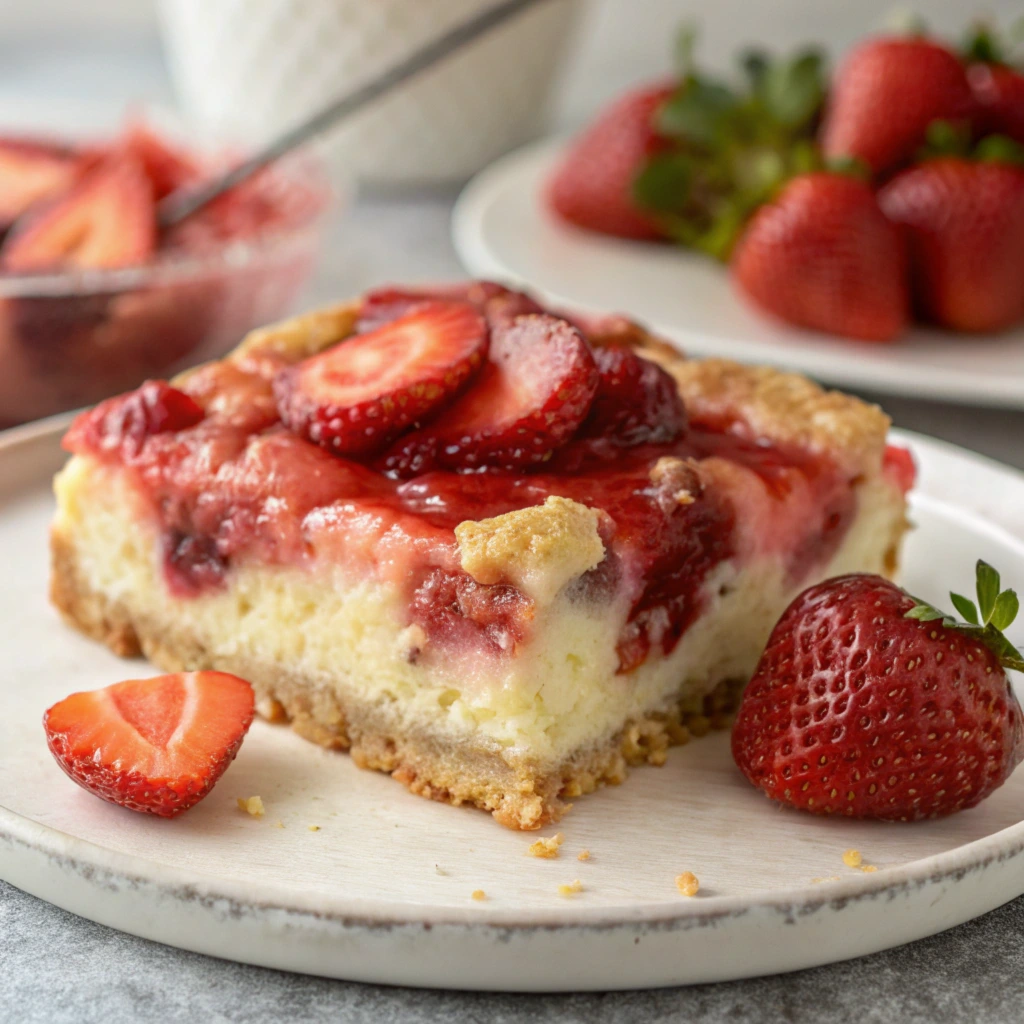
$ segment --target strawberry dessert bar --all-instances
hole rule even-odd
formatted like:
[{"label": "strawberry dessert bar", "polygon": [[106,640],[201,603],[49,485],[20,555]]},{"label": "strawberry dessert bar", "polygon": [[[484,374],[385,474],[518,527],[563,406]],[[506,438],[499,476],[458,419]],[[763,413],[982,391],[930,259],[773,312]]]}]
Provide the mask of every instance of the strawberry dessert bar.
[{"label": "strawberry dessert bar", "polygon": [[573,797],[623,778],[628,763],[663,762],[668,745],[686,739],[686,717],[733,705],[781,612],[801,589],[825,577],[858,570],[891,574],[896,567],[913,467],[907,452],[886,446],[888,420],[879,409],[796,376],[719,360],[688,360],[623,317],[576,317],[544,309],[528,296],[486,282],[428,290],[389,289],[252,333],[230,356],[166,383],[152,381],[77,417],[64,442],[73,457],[56,480],[52,597],[68,621],[125,656],[142,653],[167,670],[218,669],[251,680],[260,712],[322,745],[350,750],[358,765],[388,771],[419,795],[486,808],[504,825],[529,830],[559,817]]}]

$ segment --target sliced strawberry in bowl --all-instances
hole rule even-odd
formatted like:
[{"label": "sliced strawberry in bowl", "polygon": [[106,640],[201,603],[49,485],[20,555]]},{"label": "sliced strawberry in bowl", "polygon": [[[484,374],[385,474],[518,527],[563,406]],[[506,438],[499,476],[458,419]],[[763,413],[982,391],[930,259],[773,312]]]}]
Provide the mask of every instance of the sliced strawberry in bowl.
[{"label": "sliced strawberry in bowl", "polygon": [[142,263],[152,255],[156,246],[156,221],[152,186],[139,162],[128,154],[115,154],[91,170],[66,194],[37,212],[31,212],[14,226],[0,254],[0,265],[6,271],[31,272],[69,268],[116,268]]},{"label": "sliced strawberry in bowl", "polygon": [[71,779],[100,798],[135,811],[173,818],[204,798],[235,757],[254,716],[254,694],[249,682],[223,672],[201,671],[125,681],[99,690],[75,693],[49,708],[43,718],[48,745],[61,768]]},{"label": "sliced strawberry in bowl", "polygon": [[498,323],[493,327],[489,360],[471,390],[429,426],[400,439],[381,460],[380,469],[405,478],[438,469],[470,471],[485,468],[521,470],[544,462],[579,429],[590,408],[597,389],[598,373],[591,353],[581,334],[565,321],[548,315],[533,314]]},{"label": "sliced strawberry in bowl", "polygon": [[282,421],[295,433],[340,455],[364,455],[377,452],[408,428],[435,413],[458,394],[483,362],[487,346],[487,323],[473,307],[463,302],[426,302],[415,306],[409,313],[280,372],[274,380],[274,391]]},{"label": "sliced strawberry in bowl", "polygon": [[581,429],[579,437],[604,438],[617,445],[662,444],[674,441],[684,432],[687,422],[686,411],[674,379],[658,365],[636,354],[631,348],[622,346],[596,348],[592,354],[599,373],[598,388],[588,416]]},{"label": "sliced strawberry in bowl", "polygon": [[67,147],[45,141],[25,138],[0,139],[0,229],[5,230],[33,204],[72,187],[79,170],[78,156]]},{"label": "sliced strawberry in bowl", "polygon": [[197,182],[202,176],[202,169],[197,161],[181,148],[173,146],[140,121],[129,126],[120,145],[139,161],[151,183],[155,199],[159,200],[178,189]]}]

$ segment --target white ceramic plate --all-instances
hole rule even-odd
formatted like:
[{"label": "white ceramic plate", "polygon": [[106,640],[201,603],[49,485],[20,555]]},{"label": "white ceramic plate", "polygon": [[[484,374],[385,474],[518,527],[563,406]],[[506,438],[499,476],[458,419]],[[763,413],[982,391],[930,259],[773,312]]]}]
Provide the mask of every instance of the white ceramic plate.
[{"label": "white ceramic plate", "polygon": [[563,143],[547,141],[510,154],[480,174],[463,190],[452,219],[453,242],[463,264],[471,274],[528,285],[552,302],[579,308],[626,310],[693,354],[713,355],[795,369],[835,384],[910,397],[915,396],[978,404],[1024,408],[1024,328],[993,337],[961,337],[917,327],[892,346],[871,345],[789,328],[755,311],[735,293],[723,268],[711,261],[670,246],[621,240],[585,232],[560,223],[544,208],[541,190],[560,154]]},{"label": "white ceramic plate", "polygon": [[[255,964],[364,981],[423,986],[539,991],[646,987],[711,981],[798,969],[868,953],[931,934],[983,913],[1024,892],[1024,770],[980,807],[940,822],[901,826],[819,819],[778,809],[753,790],[731,764],[726,734],[715,735],[673,752],[666,767],[638,769],[624,786],[582,798],[561,826],[566,840],[558,859],[539,860],[524,855],[535,835],[506,831],[483,813],[415,798],[386,776],[357,770],[348,757],[323,751],[283,728],[256,722],[238,757],[210,796],[181,818],[170,822],[134,814],[95,799],[64,778],[47,751],[39,720],[45,708],[65,694],[149,671],[146,665],[123,662],[62,624],[46,601],[46,528],[52,510],[48,479],[61,460],[52,428],[29,427],[0,439],[0,638],[0,876],[30,893],[104,924],[180,947]],[[941,600],[950,587],[966,588],[979,555],[999,566],[1008,581],[1024,582],[1024,477],[958,449],[914,436],[922,473],[912,515],[918,526],[907,547],[905,583],[926,598]],[[702,891],[692,900],[678,895],[673,878],[686,869],[699,876]],[[853,846],[879,871],[869,874],[844,867],[842,853]],[[238,811],[235,797],[256,795],[267,805],[264,819]],[[557,887],[578,878],[584,885],[578,896],[561,897]],[[469,898],[477,888],[488,894],[482,903]]]}]

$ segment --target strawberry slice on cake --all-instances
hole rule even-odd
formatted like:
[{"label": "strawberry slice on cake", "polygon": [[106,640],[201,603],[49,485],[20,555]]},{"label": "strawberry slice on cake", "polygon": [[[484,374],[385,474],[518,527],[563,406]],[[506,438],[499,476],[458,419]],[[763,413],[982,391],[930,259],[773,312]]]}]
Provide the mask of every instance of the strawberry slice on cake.
[{"label": "strawberry slice on cake", "polygon": [[64,441],[73,457],[56,480],[52,597],[69,622],[127,656],[141,652],[169,671],[214,669],[251,680],[259,712],[326,746],[350,750],[359,765],[389,772],[422,796],[483,807],[510,828],[535,828],[562,815],[569,799],[623,777],[629,764],[664,761],[667,747],[688,737],[686,722],[733,707],[777,618],[798,592],[821,579],[851,570],[891,574],[896,568],[913,468],[908,455],[886,447],[888,420],[879,409],[789,374],[717,360],[688,360],[623,317],[568,317],[498,285],[478,282],[435,290],[392,288],[254,332],[225,360],[108,401],[78,417]]}]

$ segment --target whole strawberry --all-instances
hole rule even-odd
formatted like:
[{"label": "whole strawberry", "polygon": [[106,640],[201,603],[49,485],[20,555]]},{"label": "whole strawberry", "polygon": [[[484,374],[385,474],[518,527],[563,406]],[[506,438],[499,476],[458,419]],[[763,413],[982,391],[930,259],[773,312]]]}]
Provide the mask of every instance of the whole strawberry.
[{"label": "whole strawberry", "polygon": [[572,146],[549,184],[548,197],[551,207],[564,219],[589,230],[630,238],[651,239],[661,237],[653,220],[638,207],[633,198],[633,182],[640,169],[664,144],[653,127],[653,118],[658,109],[673,92],[673,86],[659,85],[629,93],[610,106]]},{"label": "whole strawberry", "polygon": [[854,574],[824,582],[800,594],[779,620],[742,701],[732,737],[733,758],[749,780],[773,799],[814,813],[894,820],[914,820],[941,816],[976,805],[1004,783],[1024,755],[1022,712],[1004,669],[1024,670],[1024,659],[1002,634],[1019,610],[1014,591],[1000,591],[999,575],[987,563],[977,563],[979,615],[973,603],[955,594],[952,601],[969,622],[958,623],[879,576]]},{"label": "whole strawberry", "polygon": [[898,230],[885,218],[868,184],[845,174],[814,172],[793,178],[774,201],[760,208],[741,237],[732,257],[732,272],[739,286],[764,309],[791,324],[868,341],[889,341],[903,331],[908,319],[908,296],[904,253]]},{"label": "whole strawberry", "polygon": [[903,230],[908,248],[914,304],[923,317],[956,331],[987,332],[1005,329],[1024,317],[1024,168],[1008,163],[946,157],[924,162],[897,175],[878,195],[883,212]]},{"label": "whole strawberry", "polygon": [[957,55],[946,47],[922,37],[871,39],[855,49],[838,71],[822,132],[822,144],[826,157],[855,157],[867,163],[876,174],[886,172],[909,160],[924,141],[929,124],[936,119],[962,121],[970,117],[974,104],[964,67]]},{"label": "whole strawberry", "polygon": [[975,31],[967,46],[968,78],[976,106],[974,120],[977,135],[1002,134],[1024,145],[1024,71],[1009,62],[1005,38],[983,23]]}]

